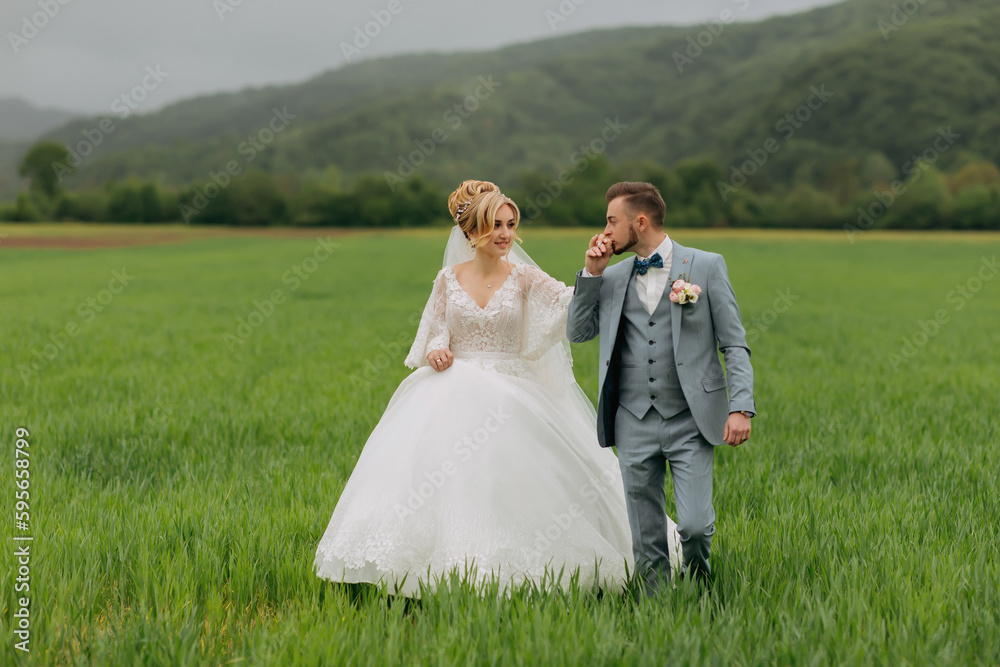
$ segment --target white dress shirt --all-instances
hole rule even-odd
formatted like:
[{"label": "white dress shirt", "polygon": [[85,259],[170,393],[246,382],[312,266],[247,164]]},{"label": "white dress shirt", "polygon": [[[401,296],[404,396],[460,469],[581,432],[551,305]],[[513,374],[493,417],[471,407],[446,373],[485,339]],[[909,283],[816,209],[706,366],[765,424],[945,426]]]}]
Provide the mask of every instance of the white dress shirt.
[{"label": "white dress shirt", "polygon": [[[646,310],[651,314],[655,311],[667,285],[672,267],[672,242],[668,234],[650,256],[659,252],[663,261],[663,268],[650,267],[644,275],[636,273],[635,278],[635,283],[638,291],[638,295]],[[649,258],[636,255],[637,259],[647,260]]]}]

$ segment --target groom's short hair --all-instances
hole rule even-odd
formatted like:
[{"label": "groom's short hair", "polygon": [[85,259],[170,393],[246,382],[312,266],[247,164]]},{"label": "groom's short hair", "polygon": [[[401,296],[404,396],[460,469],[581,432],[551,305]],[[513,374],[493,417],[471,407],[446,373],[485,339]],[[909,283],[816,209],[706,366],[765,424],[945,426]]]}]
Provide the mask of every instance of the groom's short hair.
[{"label": "groom's short hair", "polygon": [[625,197],[624,203],[629,213],[633,218],[640,213],[644,213],[655,226],[662,227],[666,208],[665,203],[658,189],[653,184],[642,182],[619,182],[609,188],[606,194],[606,199],[608,203],[620,197]]}]

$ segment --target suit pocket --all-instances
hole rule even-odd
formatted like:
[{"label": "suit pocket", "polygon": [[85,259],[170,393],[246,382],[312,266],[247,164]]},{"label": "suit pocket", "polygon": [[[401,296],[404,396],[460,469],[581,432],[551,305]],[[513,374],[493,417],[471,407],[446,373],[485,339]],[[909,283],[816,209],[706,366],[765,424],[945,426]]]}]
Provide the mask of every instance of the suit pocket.
[{"label": "suit pocket", "polygon": [[728,385],[724,374],[719,374],[719,375],[708,377],[703,379],[703,387],[706,392],[713,392],[724,388]]}]

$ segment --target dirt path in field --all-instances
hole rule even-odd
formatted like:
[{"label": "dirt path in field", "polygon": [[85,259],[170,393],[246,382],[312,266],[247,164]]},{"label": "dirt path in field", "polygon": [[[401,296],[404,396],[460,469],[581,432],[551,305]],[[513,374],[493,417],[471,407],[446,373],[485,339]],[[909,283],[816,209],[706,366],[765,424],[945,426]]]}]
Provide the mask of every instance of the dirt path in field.
[{"label": "dirt path in field", "polygon": [[[442,234],[443,226],[405,229],[334,228],[330,227],[300,228],[278,227],[243,228],[173,225],[129,225],[62,223],[5,223],[0,225],[0,251],[7,248],[94,249],[177,244],[192,241],[223,238],[297,238],[314,239],[318,237],[399,234],[439,238]],[[844,243],[851,240],[840,230],[791,230],[699,229],[695,230],[670,230],[682,238],[744,238],[754,240],[783,240],[788,241],[829,240]],[[997,232],[971,232],[880,230],[866,233],[865,241],[882,240],[996,242],[1000,237]],[[538,237],[561,238],[568,234],[580,234],[582,238],[590,234],[591,229],[538,228]]]},{"label": "dirt path in field", "polygon": [[[116,229],[103,226],[99,228],[77,227],[60,229],[56,226],[35,227],[28,225],[17,228],[8,227],[0,232],[0,249],[7,248],[90,249],[173,244],[196,240],[219,238],[311,238],[318,236],[339,236],[359,232],[338,228],[254,228],[250,229],[218,228],[177,229],[122,227]],[[3,233],[13,230],[17,233]]]}]

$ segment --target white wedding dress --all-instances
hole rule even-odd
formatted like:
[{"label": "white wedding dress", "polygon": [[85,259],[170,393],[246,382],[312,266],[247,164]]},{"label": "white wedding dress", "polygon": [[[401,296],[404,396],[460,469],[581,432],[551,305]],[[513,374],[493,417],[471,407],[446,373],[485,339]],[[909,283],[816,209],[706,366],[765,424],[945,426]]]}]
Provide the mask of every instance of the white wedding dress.
[{"label": "white wedding dress", "polygon": [[[622,480],[615,455],[597,444],[594,408],[572,377],[560,377],[550,359],[563,352],[567,311],[573,290],[532,265],[513,264],[511,273],[483,309],[461,288],[450,265],[438,274],[406,364],[417,370],[401,383],[367,442],[317,549],[314,566],[317,576],[339,582],[382,583],[392,594],[419,596],[419,580],[431,591],[442,578],[455,571],[477,584],[496,578],[503,588],[529,580],[541,585],[569,586],[571,574],[578,569],[581,586],[620,590],[634,567]],[[451,367],[439,373],[428,366],[427,353],[449,347],[456,359]]]}]

